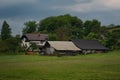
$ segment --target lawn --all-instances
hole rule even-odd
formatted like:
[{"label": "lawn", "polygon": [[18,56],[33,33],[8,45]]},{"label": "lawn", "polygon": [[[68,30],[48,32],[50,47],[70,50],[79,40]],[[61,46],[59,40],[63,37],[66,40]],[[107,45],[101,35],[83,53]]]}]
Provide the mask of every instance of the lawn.
[{"label": "lawn", "polygon": [[49,56],[31,55],[1,55],[0,58],[0,80],[120,80],[120,51],[115,51],[111,52],[102,54],[93,54],[87,55],[69,56],[58,57],[54,56]]}]

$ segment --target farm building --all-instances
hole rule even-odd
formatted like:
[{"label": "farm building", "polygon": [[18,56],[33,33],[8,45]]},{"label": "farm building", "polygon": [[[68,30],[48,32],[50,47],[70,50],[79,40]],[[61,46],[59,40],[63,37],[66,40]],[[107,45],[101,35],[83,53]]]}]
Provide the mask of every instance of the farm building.
[{"label": "farm building", "polygon": [[[29,51],[31,50],[31,43],[35,43],[38,47],[39,48],[41,48],[46,45],[44,44],[46,43],[48,39],[48,35],[46,34],[24,34],[21,38],[22,42],[21,45],[27,48],[25,49]],[[39,50],[39,49],[38,48],[38,50]]]},{"label": "farm building", "polygon": [[[76,54],[81,52],[85,54],[90,53],[105,52],[109,50],[109,49],[104,46],[99,42],[96,40],[86,40],[76,39],[72,39],[69,41],[48,41],[48,35],[46,34],[26,34],[21,37],[22,42],[21,45],[25,47],[27,51],[38,51],[41,53],[39,54],[46,55],[53,55],[57,54],[72,55],[76,55]],[[33,43],[35,44],[34,47],[35,47],[35,45],[37,46],[37,48],[33,50],[32,42]]]},{"label": "farm building", "polygon": [[87,40],[75,39],[71,39],[71,40],[77,47],[81,49],[81,52],[85,54],[90,53],[104,52],[108,51],[109,49],[102,45],[99,41],[95,40]]},{"label": "farm building", "polygon": [[50,55],[54,55],[55,53],[59,54],[70,55],[75,55],[80,52],[80,49],[75,46],[71,41],[48,41],[46,44],[45,53]]}]

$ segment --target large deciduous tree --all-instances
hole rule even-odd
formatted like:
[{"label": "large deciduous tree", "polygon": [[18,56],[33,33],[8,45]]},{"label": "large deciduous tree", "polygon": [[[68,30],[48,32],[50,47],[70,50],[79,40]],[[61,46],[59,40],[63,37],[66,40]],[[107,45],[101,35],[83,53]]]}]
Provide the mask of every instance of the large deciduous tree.
[{"label": "large deciduous tree", "polygon": [[98,20],[94,19],[91,21],[89,20],[85,21],[84,26],[85,36],[86,36],[91,32],[96,33],[94,34],[98,34],[100,32],[100,28],[101,24]]},{"label": "large deciduous tree", "polygon": [[23,34],[29,33],[33,33],[37,31],[37,25],[36,21],[29,21],[24,23],[25,27],[24,26],[22,33],[23,31]]},{"label": "large deciduous tree", "polygon": [[[65,26],[63,27],[61,27],[56,30],[56,33],[57,37],[56,35],[57,40],[64,41],[64,40],[68,40],[69,38],[70,33],[69,35],[69,29]],[[62,31],[62,32],[61,33],[61,31]]]},{"label": "large deciduous tree", "polygon": [[11,37],[11,28],[10,28],[8,23],[5,21],[4,21],[2,26],[1,33],[1,39],[4,40],[5,40]]},{"label": "large deciduous tree", "polygon": [[[56,37],[60,36],[61,34],[61,36],[64,35],[64,37],[74,38],[81,38],[83,35],[83,24],[82,20],[81,20],[75,16],[72,16],[68,14],[64,15],[56,16],[54,16],[46,18],[40,21],[38,31],[46,33],[50,33],[55,34],[56,32]],[[68,30],[64,33],[59,30],[63,30],[66,29]],[[65,40],[61,38],[60,38],[56,38],[58,39],[62,40],[60,39]],[[64,39],[66,40],[68,38]],[[61,33],[58,33],[59,32]]]}]

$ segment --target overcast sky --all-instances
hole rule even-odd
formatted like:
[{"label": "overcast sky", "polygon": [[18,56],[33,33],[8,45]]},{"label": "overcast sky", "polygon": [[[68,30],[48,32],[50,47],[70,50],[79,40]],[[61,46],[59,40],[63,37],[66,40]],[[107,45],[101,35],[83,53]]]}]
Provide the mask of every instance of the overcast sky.
[{"label": "overcast sky", "polygon": [[114,24],[119,25],[120,23],[120,0],[0,0],[0,29],[1,29],[3,21],[6,20],[12,29],[13,34],[20,34],[22,29],[24,26],[24,22],[31,20],[40,21],[40,20],[49,16],[55,16],[67,14],[71,14],[72,16],[76,16],[83,20],[83,21],[88,20],[97,19],[102,22],[100,23],[103,25]]}]

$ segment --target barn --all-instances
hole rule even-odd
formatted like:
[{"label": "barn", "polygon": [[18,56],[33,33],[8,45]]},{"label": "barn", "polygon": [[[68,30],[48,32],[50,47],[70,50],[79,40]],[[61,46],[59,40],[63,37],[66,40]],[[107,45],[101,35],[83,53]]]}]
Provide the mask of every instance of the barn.
[{"label": "barn", "polygon": [[57,54],[70,55],[75,55],[81,51],[81,49],[80,49],[73,44],[73,42],[69,41],[48,41],[46,45],[45,52],[46,54],[53,55]]},{"label": "barn", "polygon": [[81,49],[81,52],[85,54],[90,53],[96,53],[107,52],[109,49],[102,45],[99,41],[95,40],[88,40],[76,39],[72,39],[69,41],[72,41],[77,47]]}]

